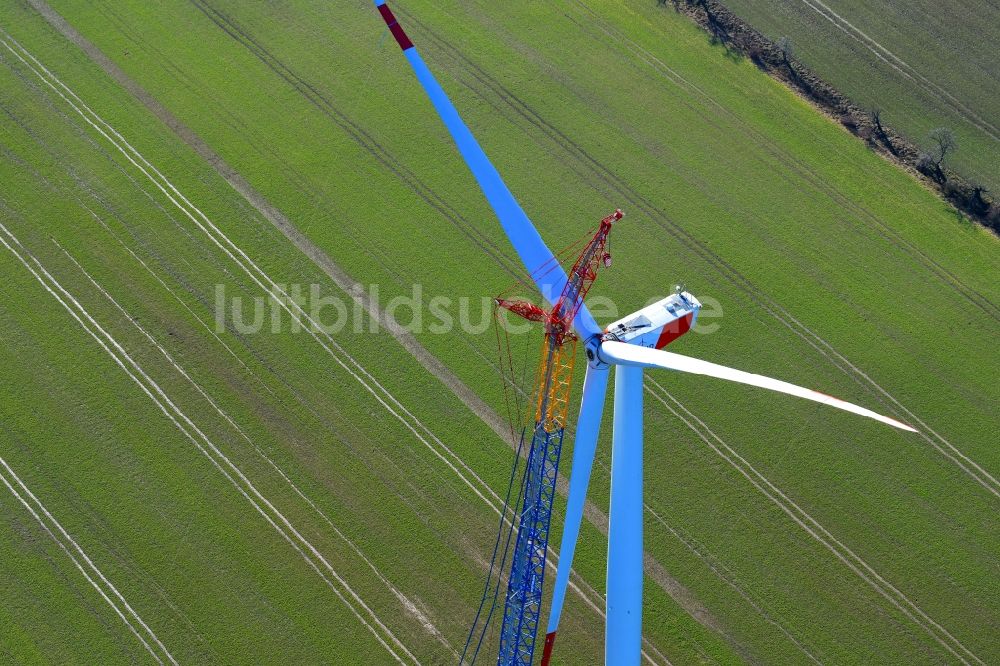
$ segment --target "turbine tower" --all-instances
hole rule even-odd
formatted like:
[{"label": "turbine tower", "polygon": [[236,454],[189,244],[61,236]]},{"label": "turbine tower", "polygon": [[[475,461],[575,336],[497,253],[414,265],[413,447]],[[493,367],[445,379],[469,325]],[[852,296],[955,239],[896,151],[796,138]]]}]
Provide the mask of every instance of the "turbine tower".
[{"label": "turbine tower", "polygon": [[[602,329],[584,304],[575,268],[567,275],[500,177],[384,0],[373,0],[498,219],[509,240],[539,290],[552,307],[549,313],[522,303],[507,304],[515,311],[532,319],[569,325],[584,344],[588,362],[575,438],[560,559],[541,664],[547,664],[553,649],[579,532],[606,396],[610,370],[614,366],[613,432],[607,570],[605,664],[616,666],[636,666],[640,663],[642,625],[643,541],[643,369],[659,368],[742,383],[814,401],[914,432],[912,427],[862,407],[793,384],[666,351],[661,348],[692,328],[702,304],[691,294],[678,288],[675,293]],[[497,665],[531,666],[537,621],[518,621],[502,643]],[[526,604],[537,620],[541,572],[530,602],[510,588],[524,584],[524,575],[515,580],[518,555],[516,551],[504,616],[524,617]],[[523,538],[522,559],[540,550],[543,568],[549,517],[544,517],[544,544]],[[558,450],[545,482],[554,487]],[[543,434],[547,443],[553,434]]]}]

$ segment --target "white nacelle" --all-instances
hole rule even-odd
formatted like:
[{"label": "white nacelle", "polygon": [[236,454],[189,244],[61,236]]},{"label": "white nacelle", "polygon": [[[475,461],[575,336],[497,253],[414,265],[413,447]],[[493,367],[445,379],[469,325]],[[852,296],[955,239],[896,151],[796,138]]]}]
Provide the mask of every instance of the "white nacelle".
[{"label": "white nacelle", "polygon": [[610,324],[605,330],[604,339],[611,339],[640,346],[660,349],[687,332],[694,326],[701,304],[693,295],[685,291],[678,292]]}]

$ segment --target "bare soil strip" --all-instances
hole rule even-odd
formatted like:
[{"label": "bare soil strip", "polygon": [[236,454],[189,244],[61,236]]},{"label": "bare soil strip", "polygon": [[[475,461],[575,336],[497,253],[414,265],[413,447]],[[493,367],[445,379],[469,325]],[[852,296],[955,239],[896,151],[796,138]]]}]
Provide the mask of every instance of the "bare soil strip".
[{"label": "bare soil strip", "polygon": [[446,200],[442,198],[399,161],[367,131],[344,114],[330,99],[288,67],[265,47],[237,22],[205,0],[191,0],[192,4],[225,33],[244,47],[337,125],[370,155],[409,187],[517,280],[529,286],[525,273],[511,257],[507,249],[498,245],[477,226],[470,223]]}]

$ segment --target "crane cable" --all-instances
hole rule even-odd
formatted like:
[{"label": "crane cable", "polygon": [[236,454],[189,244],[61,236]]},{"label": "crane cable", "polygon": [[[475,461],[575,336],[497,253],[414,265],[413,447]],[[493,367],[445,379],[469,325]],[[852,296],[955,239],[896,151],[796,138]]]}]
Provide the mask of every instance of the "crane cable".
[{"label": "crane cable", "polygon": [[[509,518],[511,493],[520,464],[525,432],[522,431],[511,468],[511,472],[500,517],[489,568],[479,605],[460,658],[460,664],[474,664],[491,623],[496,606],[502,580],[502,574],[508,558],[514,527],[513,515]],[[514,423],[522,421],[521,401],[518,396],[513,358],[510,347],[509,332],[500,320],[499,309],[494,305],[494,321],[504,398],[512,440],[516,435]],[[492,596],[490,608],[482,624],[471,659],[466,663],[467,655],[487,601]],[[524,490],[524,477],[522,479],[514,506],[519,506]],[[498,567],[497,557],[501,540],[505,543]],[[516,421],[512,413],[510,393],[513,393],[513,410],[516,414]],[[501,342],[500,328],[505,336]],[[496,583],[493,584],[496,569]],[[508,388],[508,383],[514,385]]]}]

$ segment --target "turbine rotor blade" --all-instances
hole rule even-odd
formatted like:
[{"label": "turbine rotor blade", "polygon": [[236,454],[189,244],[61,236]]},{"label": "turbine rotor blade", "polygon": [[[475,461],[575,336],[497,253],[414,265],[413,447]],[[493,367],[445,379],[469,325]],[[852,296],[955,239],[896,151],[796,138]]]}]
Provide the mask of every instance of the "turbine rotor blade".
[{"label": "turbine rotor blade", "polygon": [[632,345],[610,340],[602,343],[598,352],[602,359],[613,364],[647,367],[654,367],[713,377],[767,389],[810,400],[873,419],[897,428],[912,432],[918,432],[909,425],[867,409],[814,390],[808,389],[786,382],[666,351]]},{"label": "turbine rotor blade", "polygon": [[582,520],[584,507],[605,403],[609,373],[606,367],[598,369],[588,366],[586,373],[574,442],[568,497],[557,571],[542,658],[540,666],[548,666],[560,618]]},{"label": "turbine rotor blade", "polygon": [[[545,299],[554,305],[567,282],[567,275],[502,179],[498,172],[461,118],[458,112],[386,4],[385,0],[374,0],[375,4],[410,64],[436,111],[448,130],[462,157],[499,220],[506,235],[526,269]],[[602,332],[585,305],[581,304],[573,323],[581,339],[587,339]]]}]

